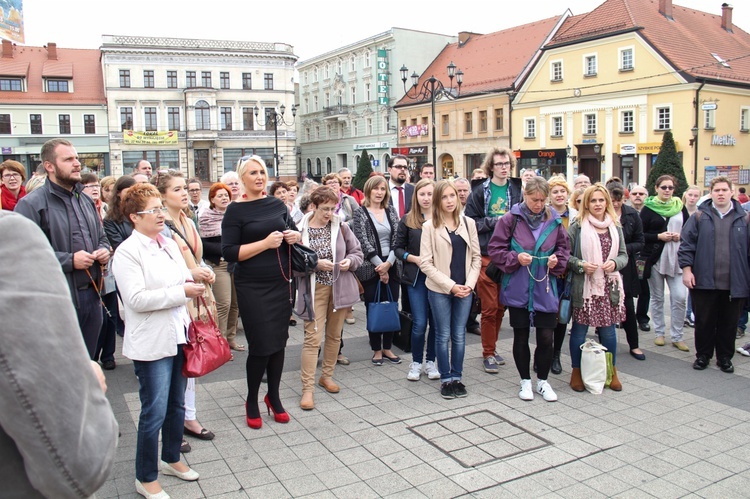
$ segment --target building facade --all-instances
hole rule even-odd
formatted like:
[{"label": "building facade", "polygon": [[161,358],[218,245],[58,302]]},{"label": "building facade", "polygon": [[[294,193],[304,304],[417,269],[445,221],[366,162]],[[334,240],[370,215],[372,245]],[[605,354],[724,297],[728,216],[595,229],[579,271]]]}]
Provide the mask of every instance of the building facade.
[{"label": "building facade", "polygon": [[[426,163],[436,161],[436,174],[437,178],[470,177],[473,169],[480,168],[487,152],[494,147],[510,147],[510,100],[516,88],[523,82],[540,53],[540,47],[551,38],[571,12],[567,11],[562,15],[484,35],[466,32],[459,33],[458,41],[445,47],[426,69],[416,83],[397,104],[399,137],[396,151],[409,157],[412,171],[417,171]],[[438,92],[432,92],[432,76],[439,80]],[[455,74],[451,80],[448,67],[455,65]],[[457,77],[459,68],[463,74],[460,88]],[[432,104],[433,93],[435,94],[433,127]],[[413,82],[406,74],[409,87]],[[433,128],[435,149],[433,155]]]},{"label": "building facade", "polygon": [[[173,168],[207,182],[214,182],[226,171],[234,170],[238,159],[244,155],[257,154],[266,161],[270,177],[295,177],[294,149],[296,140],[295,126],[280,121],[277,129],[274,125],[283,105],[286,120],[292,122],[291,111],[294,105],[294,64],[297,59],[290,44],[276,43],[108,35],[103,37],[101,61],[108,106],[109,140],[112,156],[113,170],[116,174],[129,173],[139,160],[146,159],[156,168]],[[278,169],[273,163],[278,142]]]},{"label": "building facade", "polygon": [[60,137],[70,140],[76,148],[84,167],[102,176],[110,172],[107,135],[107,112],[98,50],[58,48],[54,42],[42,47],[27,46],[21,47],[3,39],[0,63],[0,161],[11,159],[18,161],[26,167],[28,177],[41,162],[40,155],[41,147],[47,140]]},{"label": "building facade", "polygon": [[750,138],[748,134],[750,97],[750,64],[745,60],[750,48],[750,35],[731,23],[732,6],[723,5],[721,15],[714,15],[675,5],[669,0],[608,0],[591,12],[568,19],[553,39],[545,45],[544,52],[513,103],[513,145],[522,166],[542,169],[552,159],[569,178],[586,173],[594,182],[618,175],[627,185],[632,182],[644,184],[659,152],[664,133],[671,130],[689,182],[705,187],[714,175],[727,174],[740,185],[750,183]]},{"label": "building facade", "polygon": [[397,142],[397,129],[396,114],[393,107],[404,94],[398,71],[402,64],[408,64],[413,70],[421,72],[447,44],[454,42],[456,38],[445,35],[393,28],[385,32],[301,62],[297,66],[300,78],[298,123],[300,174],[316,178],[344,167],[356,171],[362,151],[366,150],[373,161],[373,170],[382,172]]}]

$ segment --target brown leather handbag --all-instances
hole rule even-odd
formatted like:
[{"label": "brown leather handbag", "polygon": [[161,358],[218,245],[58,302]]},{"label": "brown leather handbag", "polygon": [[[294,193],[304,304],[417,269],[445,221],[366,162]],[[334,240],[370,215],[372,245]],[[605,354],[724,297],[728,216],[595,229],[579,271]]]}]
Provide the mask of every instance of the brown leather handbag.
[{"label": "brown leather handbag", "polygon": [[[231,352],[228,342],[221,333],[203,297],[197,297],[198,305],[198,313],[188,326],[187,343],[183,346],[184,362],[182,370],[183,375],[190,378],[195,378],[203,376],[219,368],[231,359]],[[200,310],[201,304],[205,307],[207,320],[202,319]]]}]

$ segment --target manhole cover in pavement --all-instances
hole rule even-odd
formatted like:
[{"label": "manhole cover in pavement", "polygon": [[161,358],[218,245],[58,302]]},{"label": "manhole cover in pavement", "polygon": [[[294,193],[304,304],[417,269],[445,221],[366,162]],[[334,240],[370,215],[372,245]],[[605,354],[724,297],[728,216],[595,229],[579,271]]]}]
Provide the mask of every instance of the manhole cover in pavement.
[{"label": "manhole cover in pavement", "polygon": [[463,415],[452,417],[428,423],[412,426],[408,429],[465,467],[469,468],[542,448],[551,444],[551,442],[530,432],[490,411],[484,410]]}]

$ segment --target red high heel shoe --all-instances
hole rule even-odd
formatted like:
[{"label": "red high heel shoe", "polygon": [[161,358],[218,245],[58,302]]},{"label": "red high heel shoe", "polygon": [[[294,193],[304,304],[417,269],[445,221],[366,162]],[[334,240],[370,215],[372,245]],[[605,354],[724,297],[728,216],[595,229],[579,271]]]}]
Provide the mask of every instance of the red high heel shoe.
[{"label": "red high heel shoe", "polygon": [[274,420],[279,423],[287,423],[290,421],[290,417],[288,413],[284,412],[276,413],[271,404],[268,395],[264,396],[264,401],[267,407],[269,416],[273,411]]},{"label": "red high heel shoe", "polygon": [[260,429],[262,426],[262,421],[261,417],[255,418],[251,418],[247,415],[248,411],[247,409],[248,405],[247,401],[245,405],[246,407],[246,422],[248,426],[249,427],[253,429]]}]

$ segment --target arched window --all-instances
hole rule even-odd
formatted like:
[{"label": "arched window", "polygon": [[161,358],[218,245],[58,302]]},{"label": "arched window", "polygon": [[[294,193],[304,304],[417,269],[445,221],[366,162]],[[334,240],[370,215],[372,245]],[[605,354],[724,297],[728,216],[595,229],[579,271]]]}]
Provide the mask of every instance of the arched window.
[{"label": "arched window", "polygon": [[321,162],[320,158],[316,158],[316,176],[321,176]]},{"label": "arched window", "polygon": [[195,103],[195,112],[196,130],[210,130],[210,106],[205,100],[201,100]]},{"label": "arched window", "polygon": [[329,174],[332,172],[332,161],[330,157],[327,157],[326,160],[326,173]]},{"label": "arched window", "polygon": [[312,175],[312,163],[311,159],[307,158],[306,163],[307,169],[306,169],[308,176]]}]

